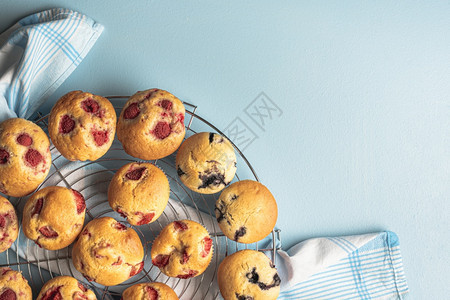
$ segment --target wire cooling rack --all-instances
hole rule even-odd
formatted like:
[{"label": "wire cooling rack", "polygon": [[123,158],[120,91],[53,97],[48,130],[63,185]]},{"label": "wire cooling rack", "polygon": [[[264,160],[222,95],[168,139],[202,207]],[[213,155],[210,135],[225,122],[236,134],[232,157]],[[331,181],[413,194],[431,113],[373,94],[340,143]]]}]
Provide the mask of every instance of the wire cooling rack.
[{"label": "wire cooling rack", "polygon": [[[20,225],[19,237],[10,249],[0,254],[0,267],[10,267],[21,272],[31,285],[35,299],[45,282],[56,276],[63,275],[73,276],[82,281],[96,293],[98,299],[119,299],[122,291],[131,285],[142,282],[159,281],[167,284],[175,290],[180,299],[222,299],[217,284],[217,271],[219,264],[225,256],[243,249],[253,249],[266,252],[276,265],[275,252],[281,248],[281,239],[280,230],[274,230],[268,239],[252,244],[242,244],[227,239],[221,232],[216,220],[214,210],[215,202],[220,194],[204,195],[189,190],[182,184],[177,175],[175,165],[175,153],[163,159],[150,161],[162,169],[168,177],[171,190],[169,203],[162,216],[152,223],[142,226],[132,226],[110,208],[107,199],[107,187],[112,176],[122,165],[137,160],[124,152],[120,143],[115,139],[109,151],[100,159],[94,162],[71,162],[65,159],[52,144],[50,148],[52,155],[52,167],[46,179],[37,189],[50,185],[58,185],[76,189],[82,193],[85,198],[87,207],[85,223],[102,216],[111,216],[136,230],[144,246],[145,254],[143,271],[120,285],[111,287],[100,286],[93,282],[87,282],[73,266],[71,260],[72,246],[56,251],[49,251],[38,247],[25,237]],[[167,277],[151,264],[150,251],[152,242],[163,227],[175,219],[192,219],[204,225],[209,229],[213,242],[214,255],[208,269],[201,275],[187,280]],[[200,131],[216,132],[224,136],[227,136],[208,121],[196,114],[197,106],[184,102],[186,109],[186,138]],[[237,153],[237,171],[233,182],[243,179],[259,180],[255,170],[237,146],[230,139]],[[108,96],[118,115],[129,96]],[[28,197],[16,198],[8,197],[15,207],[20,221],[22,217],[21,213]],[[47,116],[41,116],[36,122],[47,132]]]}]

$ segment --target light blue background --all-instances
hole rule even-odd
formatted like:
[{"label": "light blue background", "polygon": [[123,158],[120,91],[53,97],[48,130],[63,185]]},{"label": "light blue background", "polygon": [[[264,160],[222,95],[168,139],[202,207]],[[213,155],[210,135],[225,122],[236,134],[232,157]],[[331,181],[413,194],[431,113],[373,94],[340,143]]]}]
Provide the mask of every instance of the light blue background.
[{"label": "light blue background", "polygon": [[[167,89],[182,99],[199,106],[198,113],[223,129],[236,117],[241,117],[259,136],[244,152],[255,168],[262,182],[270,188],[279,203],[278,227],[282,230],[284,249],[306,238],[322,236],[357,234],[390,229],[399,235],[412,299],[448,299],[450,291],[448,278],[449,274],[450,118],[450,6],[448,2],[420,1],[266,1],[100,1],[1,1],[0,32],[31,12],[59,6],[75,9],[90,16],[105,26],[105,31],[88,56],[48,102],[46,109],[60,96],[71,90],[80,89],[104,95],[125,94],[152,87]],[[267,123],[263,132],[242,111],[262,90],[282,109],[283,114]]]}]

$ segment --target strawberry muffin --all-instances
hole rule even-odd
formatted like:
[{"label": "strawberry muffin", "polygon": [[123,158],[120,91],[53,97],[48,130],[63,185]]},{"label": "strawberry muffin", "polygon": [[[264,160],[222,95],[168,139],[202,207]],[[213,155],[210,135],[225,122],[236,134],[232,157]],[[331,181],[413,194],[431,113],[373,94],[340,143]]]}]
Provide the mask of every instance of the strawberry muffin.
[{"label": "strawberry muffin", "polygon": [[32,122],[19,118],[14,118],[3,121],[0,125],[0,192],[13,197],[21,197],[29,194],[35,190],[45,179],[50,169],[51,163],[50,142],[47,136],[41,128]]},{"label": "strawberry muffin", "polygon": [[170,192],[170,188],[168,180],[163,171],[154,165],[149,163],[129,163],[120,168],[115,174],[110,183],[108,191],[108,200],[111,207],[125,218],[127,218],[128,222],[133,225],[143,225],[153,222],[161,216],[168,202]]},{"label": "strawberry muffin", "polygon": [[276,300],[280,292],[280,287],[281,281],[276,269],[268,257],[264,253],[253,250],[241,250],[225,258],[219,266],[217,275],[220,292],[225,300],[246,300],[250,299],[257,300]]},{"label": "strawberry muffin", "polygon": [[0,269],[0,299],[11,300],[32,300],[32,291],[27,281],[20,272],[12,270],[12,268],[4,267]]},{"label": "strawberry muffin", "polygon": [[156,300],[177,300],[179,299],[174,291],[170,287],[165,284],[157,282],[153,282],[149,283],[142,283],[136,284],[128,288],[123,292],[122,297],[123,300],[133,300],[137,299]]},{"label": "strawberry muffin", "polygon": [[58,299],[65,300],[63,299],[72,300],[97,300],[95,293],[88,289],[74,278],[69,276],[59,276],[52,279],[45,283],[40,292],[36,300],[51,300]]},{"label": "strawberry muffin", "polygon": [[236,158],[233,146],[226,138],[216,133],[202,132],[194,135],[185,140],[178,151],[176,158],[176,164],[178,175],[184,184],[193,191],[204,194],[212,194],[220,191],[231,182],[235,175],[236,169]]},{"label": "strawberry muffin", "polygon": [[57,250],[62,249],[70,245],[76,238],[81,231],[84,223],[86,206],[84,198],[79,192],[75,190],[57,186],[53,186],[43,188],[35,193],[30,197],[25,205],[23,212],[22,227],[24,234],[38,245],[48,250]]},{"label": "strawberry muffin", "polygon": [[5,251],[10,248],[13,242],[17,239],[18,235],[19,227],[16,213],[14,208],[12,204],[4,197],[0,196],[0,253]]},{"label": "strawberry muffin", "polygon": [[199,223],[189,220],[182,220],[180,221],[175,221],[167,225],[160,233],[152,244],[151,255],[153,265],[157,266],[165,275],[185,279],[198,276],[204,272],[210,263],[213,254],[212,241],[206,229]]},{"label": "strawberry muffin", "polygon": [[83,161],[88,160],[95,161],[106,153],[113,142],[116,128],[116,114],[113,105],[106,98],[86,92],[78,91],[72,91],[60,98],[53,107],[50,114],[48,128],[50,137],[54,145],[63,156],[69,160],[73,161],[78,160]]},{"label": "strawberry muffin", "polygon": [[101,217],[90,221],[85,227],[73,247],[72,256],[73,264],[78,271],[89,281],[93,281],[106,286],[110,286],[117,285],[123,282],[142,271],[144,264],[144,250],[140,239],[138,235],[133,229],[126,226],[110,217]]},{"label": "strawberry muffin", "polygon": [[163,158],[173,153],[180,145],[185,135],[184,116],[185,118],[185,109],[181,101],[176,97],[167,91],[156,89],[145,90],[138,92],[129,98],[120,114],[117,126],[117,135],[126,153],[135,157],[146,160],[151,160]]},{"label": "strawberry muffin", "polygon": [[216,203],[215,210],[216,218],[223,233],[229,238],[235,241],[243,243],[254,243],[266,237],[273,229],[277,220],[277,204],[271,192],[262,184],[256,181],[250,180],[244,180],[233,183],[222,192]]}]

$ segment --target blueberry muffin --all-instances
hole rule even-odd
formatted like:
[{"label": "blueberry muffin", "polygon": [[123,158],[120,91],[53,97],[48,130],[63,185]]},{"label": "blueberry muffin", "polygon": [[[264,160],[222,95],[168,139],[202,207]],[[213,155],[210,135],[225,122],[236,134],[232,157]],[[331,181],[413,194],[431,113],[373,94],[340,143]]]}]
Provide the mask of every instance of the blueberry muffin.
[{"label": "blueberry muffin", "polygon": [[178,174],[181,180],[187,187],[193,191],[204,194],[212,194],[220,191],[231,182],[234,177],[236,170],[236,158],[233,146],[227,139],[220,135],[214,133],[202,132],[194,135],[185,140],[178,151],[176,158],[176,165]]},{"label": "blueberry muffin", "polygon": [[280,290],[280,285],[281,281],[276,269],[268,257],[264,254],[258,251],[252,250],[243,250],[226,257],[219,266],[217,276],[220,291],[225,300],[274,300],[278,297]]},{"label": "blueberry muffin", "polygon": [[35,190],[45,179],[50,169],[51,163],[50,142],[47,136],[41,128],[32,122],[19,118],[14,118],[3,121],[0,125],[0,192],[13,197],[21,197],[29,194]]},{"label": "blueberry muffin", "polygon": [[7,267],[2,267],[4,268],[0,268],[0,300],[32,300],[32,291],[27,281],[20,272],[11,269]]},{"label": "blueberry muffin", "polygon": [[254,243],[266,237],[273,229],[277,220],[277,205],[273,196],[267,188],[262,184],[256,181],[248,180],[244,180],[233,183],[222,192],[216,203],[215,210],[216,218],[223,233],[229,238],[235,241],[243,243]]},{"label": "blueberry muffin", "polygon": [[140,239],[138,235],[133,229],[126,226],[110,217],[103,217],[90,221],[85,227],[73,247],[72,256],[73,264],[78,271],[89,281],[93,281],[106,286],[110,286],[117,285],[123,282],[142,271],[144,264],[144,250]]},{"label": "blueberry muffin", "polygon": [[154,165],[149,163],[129,163],[120,168],[115,174],[110,183],[108,191],[108,200],[111,207],[125,218],[127,218],[128,222],[133,225],[143,225],[153,222],[161,216],[168,202],[170,191],[169,182],[163,171]]},{"label": "blueberry muffin", "polygon": [[157,282],[152,282],[150,283],[142,283],[136,284],[128,288],[123,292],[122,297],[123,300],[133,300],[137,299],[156,300],[179,300],[176,294],[170,287],[165,284]]},{"label": "blueberry muffin", "polygon": [[18,235],[19,227],[16,213],[14,208],[10,202],[4,197],[0,196],[0,253],[5,251],[11,247],[12,243],[17,239]]},{"label": "blueberry muffin", "polygon": [[213,252],[212,245],[212,241],[206,229],[198,223],[190,220],[183,220],[179,221],[175,221],[167,225],[160,233],[152,244],[151,255],[153,265],[157,266],[167,276],[185,279],[197,276],[203,273],[208,266],[211,260]]},{"label": "blueberry muffin", "polygon": [[74,278],[69,276],[59,276],[52,279],[45,283],[40,292],[36,300],[51,300],[55,299],[62,300],[95,300],[96,298],[95,294]]},{"label": "blueberry muffin", "polygon": [[83,161],[88,160],[95,161],[106,153],[113,142],[116,128],[116,114],[114,108],[107,98],[80,91],[72,91],[60,98],[53,107],[50,114],[48,128],[50,137],[53,143],[60,153],[67,159],[73,161],[78,160]]},{"label": "blueberry muffin", "polygon": [[70,245],[76,238],[81,231],[84,223],[86,206],[84,198],[79,192],[75,190],[57,186],[50,186],[42,189],[33,194],[28,200],[23,210],[22,227],[24,234],[30,239],[40,246],[48,250],[57,250],[62,249]]},{"label": "blueberry muffin", "polygon": [[156,89],[151,89],[144,91],[140,91],[129,98],[120,114],[117,126],[117,134],[118,138],[121,142],[126,153],[135,157],[146,160],[151,160],[163,158],[175,152],[181,143],[185,135],[184,116],[185,118],[185,109],[181,101],[176,97],[167,91]]}]

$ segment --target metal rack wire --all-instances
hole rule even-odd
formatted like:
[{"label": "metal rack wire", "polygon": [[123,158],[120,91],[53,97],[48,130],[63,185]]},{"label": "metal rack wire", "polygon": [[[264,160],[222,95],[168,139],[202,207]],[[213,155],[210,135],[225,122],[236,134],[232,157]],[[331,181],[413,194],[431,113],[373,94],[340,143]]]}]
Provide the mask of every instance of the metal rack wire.
[{"label": "metal rack wire", "polygon": [[[113,287],[106,287],[90,282],[84,281],[96,294],[98,299],[119,299],[122,291],[133,284],[140,282],[157,281],[166,283],[175,290],[180,299],[221,299],[216,278],[218,265],[225,256],[243,249],[253,249],[266,252],[276,265],[276,251],[281,248],[281,239],[280,230],[274,230],[269,240],[251,244],[237,243],[226,238],[218,227],[214,212],[214,205],[218,195],[204,195],[193,192],[183,186],[176,173],[174,154],[160,160],[150,161],[161,168],[168,177],[171,190],[171,200],[161,217],[153,223],[142,226],[129,226],[136,230],[143,242],[145,253],[143,271],[120,285]],[[149,253],[152,241],[163,227],[175,219],[194,219],[209,228],[213,243],[214,254],[210,265],[203,275],[187,280],[167,277],[151,264]],[[52,167],[48,176],[38,189],[48,185],[59,185],[76,189],[84,195],[87,204],[86,222],[98,217],[108,215],[126,223],[124,219],[117,214],[109,207],[105,191],[113,174],[123,165],[137,160],[124,152],[120,143],[115,139],[110,149],[101,159],[94,162],[69,162],[51,145]],[[68,275],[83,280],[71,261],[72,246],[58,251],[50,251],[36,247],[33,242],[26,239],[20,227],[19,236],[13,247],[0,255],[0,267],[6,266],[21,271],[32,287],[35,297],[44,283],[55,276]],[[186,117],[186,138],[199,131],[212,131],[227,136],[208,121],[196,114],[197,106],[184,102],[186,113],[191,117]],[[238,168],[234,181],[246,178],[260,181],[253,167],[238,147],[233,144],[237,154]],[[119,114],[128,96],[107,96]],[[8,197],[16,208],[19,218],[27,197],[17,198]],[[47,131],[47,116],[42,116],[35,122]],[[197,130],[193,129],[194,122]]]}]

